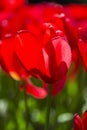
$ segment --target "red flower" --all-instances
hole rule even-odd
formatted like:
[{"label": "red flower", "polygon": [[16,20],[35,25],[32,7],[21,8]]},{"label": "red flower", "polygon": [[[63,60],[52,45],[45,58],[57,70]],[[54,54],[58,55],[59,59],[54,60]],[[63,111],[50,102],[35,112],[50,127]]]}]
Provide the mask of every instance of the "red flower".
[{"label": "red flower", "polygon": [[67,6],[65,6],[65,11],[67,15],[68,16],[73,19],[77,21],[79,24],[80,20],[87,19],[87,12],[86,14],[87,10],[87,5],[85,4],[71,4]]},{"label": "red flower", "polygon": [[0,63],[3,69],[9,74],[13,77],[15,78],[13,79],[19,80],[21,78],[27,77],[28,76],[28,72],[26,71],[25,70],[17,58],[16,53],[15,55],[14,49],[15,45],[13,41],[14,39],[14,37],[10,36],[9,36],[6,38],[2,41],[1,40],[0,49]]},{"label": "red flower", "polygon": [[75,69],[73,70],[77,71],[79,67],[80,65],[81,67],[80,60],[80,56],[82,59],[86,70],[87,72],[87,34],[86,36],[87,32],[87,12],[86,14],[87,10],[87,5],[85,4],[69,4],[71,5],[66,6],[68,5],[64,6],[64,11],[67,17],[67,18],[64,19],[64,22],[66,26],[65,25],[66,30],[66,34],[70,45],[72,50],[72,54],[73,60],[75,64]]},{"label": "red flower", "polygon": [[[3,42],[0,49],[1,57],[1,64],[5,71],[9,73],[12,77],[19,79],[18,77],[22,78],[22,79],[26,80],[29,75],[31,75],[37,78],[39,78],[43,80],[44,82],[53,84],[53,95],[57,94],[63,87],[66,80],[66,75],[70,65],[71,61],[71,51],[69,46],[66,40],[62,37],[55,33],[53,36],[53,33],[50,28],[51,27],[47,27],[47,28],[42,36],[43,36],[42,41],[40,38],[40,40],[32,33],[34,32],[21,32],[14,37],[12,39],[11,37],[4,40],[3,41]],[[47,90],[44,86],[43,90],[38,88],[40,92],[41,90],[46,92],[44,92],[44,93],[46,97]],[[36,97],[34,90],[36,91],[35,87],[33,87],[32,95],[33,95]],[[28,84],[26,88],[27,92],[31,92],[27,89],[29,88],[30,89],[29,81]],[[40,95],[42,93],[38,93],[38,98],[45,97]]]},{"label": "red flower", "polygon": [[43,88],[39,88],[34,86],[30,84],[27,80],[29,76],[29,73],[21,63],[18,58],[16,54],[15,53],[14,49],[15,49],[14,37],[10,37],[12,36],[8,37],[1,42],[0,47],[0,62],[1,66],[10,76],[16,80],[25,80],[27,82],[26,86],[26,90],[28,85],[29,87],[29,91],[30,89],[29,94],[30,94],[37,98],[42,98],[46,97],[47,93],[45,89]]},{"label": "red flower", "polygon": [[[18,34],[15,39],[16,47],[15,51],[20,61],[24,66],[26,69],[30,74],[31,75],[37,78],[39,78],[43,80],[44,82],[53,84],[53,88],[52,95],[56,95],[63,87],[66,80],[66,75],[70,65],[71,61],[71,51],[69,46],[67,42],[64,37],[62,37],[55,32],[55,34],[54,35],[52,30],[52,33],[50,27],[47,27],[46,32],[40,37],[40,41],[33,33],[34,32],[28,33],[30,32],[23,32]],[[42,41],[41,39],[42,36]],[[27,90],[28,92],[28,87]]]},{"label": "red flower", "polygon": [[78,114],[75,114],[74,119],[74,130],[87,130],[87,111],[85,111],[82,117],[82,121]]},{"label": "red flower", "polygon": [[[1,65],[4,70],[10,75],[14,78],[18,80],[18,79],[25,80],[26,82],[26,92],[38,98],[43,98],[47,95],[48,87],[47,89],[47,84],[52,84],[52,95],[56,95],[57,93],[61,91],[64,86],[66,79],[68,70],[70,66],[71,60],[71,50],[66,37],[64,29],[63,22],[61,18],[62,7],[58,5],[57,7],[55,4],[39,4],[41,5],[31,6],[26,9],[19,11],[19,12],[18,16],[16,13],[15,17],[11,18],[10,24],[7,30],[8,32],[11,28],[11,34],[15,33],[18,29],[19,31],[21,27],[25,29],[27,28],[30,31],[23,31],[19,32],[16,36],[12,37],[9,37],[3,40],[2,39],[2,43],[0,47],[0,53]],[[43,82],[43,88],[40,88],[35,86],[28,80],[29,76],[33,76],[34,77],[42,80]],[[43,7],[41,11],[42,12],[38,12],[39,9],[38,6]],[[22,16],[20,21],[20,17],[20,13],[21,15],[23,11],[23,19]],[[58,17],[53,16],[57,13],[58,13]],[[21,85],[21,89],[23,89],[23,85]],[[50,15],[47,17],[46,13]],[[40,17],[38,19],[38,16],[42,16]],[[51,11],[49,13],[48,9],[49,10]],[[29,12],[27,14],[26,10],[27,11]],[[36,14],[33,13],[36,11]],[[59,26],[58,24],[57,22],[59,22]]]}]

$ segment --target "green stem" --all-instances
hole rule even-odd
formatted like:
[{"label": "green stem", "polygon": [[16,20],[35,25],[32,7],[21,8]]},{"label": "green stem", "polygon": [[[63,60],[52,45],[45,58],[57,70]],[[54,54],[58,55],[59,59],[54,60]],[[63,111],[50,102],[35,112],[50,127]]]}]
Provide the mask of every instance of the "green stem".
[{"label": "green stem", "polygon": [[45,130],[49,130],[49,120],[50,114],[51,102],[51,93],[52,87],[49,83],[48,87],[48,91],[47,104],[46,117]]},{"label": "green stem", "polygon": [[24,96],[25,108],[25,115],[26,121],[25,130],[28,130],[28,118],[29,114],[27,101],[26,88],[26,83],[24,81]]}]

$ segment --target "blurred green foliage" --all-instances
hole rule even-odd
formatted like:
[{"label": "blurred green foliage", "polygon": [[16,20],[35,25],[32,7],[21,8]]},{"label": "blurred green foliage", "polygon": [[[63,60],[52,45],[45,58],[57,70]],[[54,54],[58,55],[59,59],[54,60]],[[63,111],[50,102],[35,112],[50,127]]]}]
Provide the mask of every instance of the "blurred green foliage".
[{"label": "blurred green foliage", "polygon": [[[69,78],[68,79],[65,87],[62,91],[61,93],[54,97],[52,97],[51,109],[50,118],[50,130],[72,130],[73,126],[73,117],[75,113],[79,113],[79,115],[82,115],[83,111],[86,110],[87,106],[87,76],[85,70],[82,68],[75,79]],[[19,82],[15,81],[10,77],[4,73],[5,72],[0,71],[0,130],[25,130],[26,119],[24,97],[24,92],[21,92],[19,89]],[[36,99],[29,95],[27,95],[27,101],[29,114],[28,116],[28,120],[29,130],[44,130],[45,117],[46,109],[46,99]],[[41,82],[33,78],[31,79],[36,85],[41,86]]]}]

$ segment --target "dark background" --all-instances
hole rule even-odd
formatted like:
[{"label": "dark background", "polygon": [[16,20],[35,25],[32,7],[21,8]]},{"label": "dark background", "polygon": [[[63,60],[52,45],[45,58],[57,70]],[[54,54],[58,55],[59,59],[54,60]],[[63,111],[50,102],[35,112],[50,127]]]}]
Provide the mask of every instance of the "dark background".
[{"label": "dark background", "polygon": [[[62,4],[77,3],[87,3],[87,0],[45,0],[47,2],[56,2]],[[43,2],[44,0],[28,0],[30,4],[31,3],[34,3]]]}]

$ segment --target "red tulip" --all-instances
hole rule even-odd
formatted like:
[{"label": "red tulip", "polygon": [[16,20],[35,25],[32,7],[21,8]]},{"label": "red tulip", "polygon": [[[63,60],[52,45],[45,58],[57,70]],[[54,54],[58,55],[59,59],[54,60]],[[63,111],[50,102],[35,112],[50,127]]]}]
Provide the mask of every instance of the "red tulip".
[{"label": "red tulip", "polygon": [[[29,91],[29,95],[30,94],[37,98],[42,98],[46,97],[47,93],[47,92],[44,88],[40,88],[36,87],[35,86],[30,84],[30,82],[28,82],[29,73],[26,69],[21,63],[17,57],[14,50],[15,47],[14,38],[10,36],[3,40],[3,42],[1,42],[0,47],[0,62],[1,66],[10,76],[16,80],[25,80],[26,82],[26,88],[27,94]],[[27,90],[27,85],[29,88],[29,90]]]},{"label": "red tulip", "polygon": [[82,21],[82,23],[80,27],[78,29],[78,39],[77,44],[80,54],[81,57],[84,64],[84,66],[87,72],[87,35],[86,37],[87,31],[87,24],[86,26],[87,22],[87,21]]},{"label": "red tulip", "polygon": [[85,4],[71,4],[67,6],[65,6],[65,11],[67,15],[75,20],[77,20],[79,23],[79,20],[87,19],[87,12],[86,14],[87,10],[87,5]]},{"label": "red tulip", "polygon": [[85,4],[71,4],[67,6],[64,6],[64,11],[66,15],[66,16],[68,19],[65,18],[64,20],[64,24],[66,29],[66,34],[70,45],[72,50],[72,55],[75,66],[76,69],[74,70],[78,70],[78,66],[80,66],[81,65],[79,61],[80,61],[80,56],[82,59],[86,70],[87,72],[87,34],[86,36],[87,32],[87,12],[86,14],[87,10],[87,5]]},{"label": "red tulip", "polygon": [[[63,87],[66,80],[66,75],[70,65],[71,61],[71,51],[69,46],[65,38],[61,37],[61,34],[59,37],[56,33],[56,31],[53,35],[49,26],[44,32],[42,40],[37,37],[32,33],[34,32],[21,32],[14,37],[6,38],[8,39],[3,40],[2,44],[0,48],[1,58],[1,64],[5,71],[10,74],[13,78],[18,79],[22,79],[26,80],[29,75],[31,75],[37,78],[39,78],[43,80],[44,82],[53,84],[53,95],[56,95]],[[38,88],[40,91],[44,91],[44,93],[46,97],[47,90],[44,86],[43,90]],[[35,93],[32,92],[37,89],[33,89],[33,91],[31,91],[36,98]],[[41,98],[41,92],[40,93],[37,98]],[[28,83],[27,92],[29,92],[28,89],[29,88],[30,88]],[[42,96],[43,98],[44,96],[44,95]],[[48,31],[49,33],[46,32]]]},{"label": "red tulip", "polygon": [[[17,55],[28,71],[32,71],[32,74],[34,69],[34,76],[36,70],[36,77],[38,77],[37,73],[38,73],[40,77],[44,80],[48,80],[45,82],[49,82],[52,83],[56,81],[60,78],[64,76],[66,73],[70,65],[71,59],[71,53],[70,48],[66,40],[62,37],[55,33],[54,35],[53,32],[52,33],[50,27],[47,27],[46,32],[44,31],[44,34],[42,34],[42,40],[37,37],[32,33],[34,32],[25,32],[19,33],[16,37],[14,41],[16,44],[16,50],[15,50]],[[49,33],[47,33],[48,30]],[[51,63],[54,62],[54,64]],[[31,52],[33,51],[34,53]],[[28,58],[28,62],[27,60]],[[58,73],[57,71],[58,69]],[[29,62],[30,61],[32,62]],[[48,78],[45,78],[46,77]]]},{"label": "red tulip", "polygon": [[[34,32],[25,32],[19,33],[16,37],[14,41],[15,41],[16,45],[15,51],[20,61],[28,71],[29,71],[30,75],[34,76],[34,77],[42,79],[44,82],[48,83],[52,83],[53,85],[53,95],[56,95],[63,87],[66,80],[66,76],[68,69],[70,65],[71,59],[71,51],[69,46],[66,40],[62,37],[55,33],[54,36],[51,32],[51,29],[49,28],[47,28],[48,33],[45,32],[42,36],[42,40],[41,41],[41,37],[39,41],[38,37],[34,36],[36,35],[32,33]],[[27,89],[28,91],[28,88]]]},{"label": "red tulip", "polygon": [[87,130],[87,111],[85,111],[82,117],[82,120],[77,113],[76,115],[75,113],[74,120],[74,130]]},{"label": "red tulip", "polygon": [[[9,25],[7,32],[10,30],[11,34],[15,34],[16,31],[22,29],[26,29],[26,28],[30,31],[22,31],[20,32],[16,35],[12,37],[5,38],[2,42],[1,46],[0,47],[0,53],[1,65],[4,70],[12,77],[15,79],[20,80],[18,79],[25,80],[26,82],[26,92],[38,98],[42,98],[46,97],[48,89],[47,84],[52,84],[52,94],[53,96],[60,92],[64,86],[66,79],[68,70],[70,66],[71,60],[71,50],[67,40],[67,36],[65,32],[65,28],[64,23],[62,18],[60,17],[63,10],[61,6],[56,6],[56,4],[42,4],[34,6],[29,6],[28,8],[17,12],[17,14],[14,14],[10,20]],[[29,76],[32,76],[39,79],[43,81],[43,88],[40,88],[35,86],[28,80]],[[37,6],[43,7],[41,11],[42,12],[38,12],[41,10]],[[23,84],[21,88],[23,91]],[[49,17],[47,17],[47,14],[49,14]],[[56,18],[56,13],[58,14]],[[23,13],[23,18],[22,15],[22,11]]]},{"label": "red tulip", "polygon": [[3,69],[9,74],[13,77],[15,78],[13,79],[20,80],[18,79],[23,78],[29,76],[29,75],[25,69],[23,67],[19,61],[14,51],[14,49],[15,45],[13,39],[14,41],[14,37],[10,36],[9,36],[6,38],[2,41],[1,40],[0,49],[0,62]]}]

